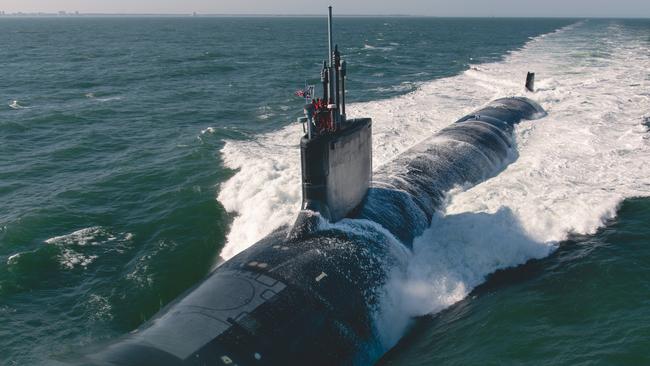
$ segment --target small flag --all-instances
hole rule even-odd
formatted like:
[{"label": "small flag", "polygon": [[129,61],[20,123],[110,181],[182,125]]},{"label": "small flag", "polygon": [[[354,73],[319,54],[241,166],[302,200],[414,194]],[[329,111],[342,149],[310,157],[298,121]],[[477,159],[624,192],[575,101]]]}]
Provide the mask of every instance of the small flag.
[{"label": "small flag", "polygon": [[297,90],[294,94],[299,97],[300,97],[307,99],[311,99],[314,94],[314,85],[308,85],[305,81],[305,87],[302,89]]},{"label": "small flag", "polygon": [[305,90],[301,89],[299,90],[298,90],[294,93],[296,96],[306,98],[310,98],[310,94],[309,90]]}]

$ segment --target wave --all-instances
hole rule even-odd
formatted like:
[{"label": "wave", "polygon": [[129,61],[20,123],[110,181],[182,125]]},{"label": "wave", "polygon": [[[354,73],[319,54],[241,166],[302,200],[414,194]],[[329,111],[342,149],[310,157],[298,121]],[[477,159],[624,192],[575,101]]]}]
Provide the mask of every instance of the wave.
[{"label": "wave", "polygon": [[8,104],[9,107],[16,110],[21,109],[28,109],[31,107],[24,106],[19,103],[19,101],[15,100],[12,101],[12,102]]},{"label": "wave", "polygon": [[394,47],[390,46],[375,46],[367,44],[364,44],[363,50],[375,50],[386,51],[390,51],[394,50]]},{"label": "wave", "polygon": [[[650,81],[644,73],[650,68],[650,47],[642,31],[618,26],[614,30],[604,22],[580,22],[530,40],[522,49],[509,53],[503,61],[476,66],[457,76],[425,82],[415,91],[392,99],[353,104],[347,109],[350,116],[371,116],[373,120],[373,167],[381,166],[409,147],[478,106],[498,97],[524,94],[523,81],[527,71],[536,71],[538,92],[531,96],[548,110],[549,116],[540,121],[522,123],[514,130],[520,158],[499,175],[472,188],[455,190],[450,193],[445,208],[437,214],[429,228],[415,240],[404,266],[396,266],[384,289],[383,303],[376,316],[387,348],[401,336],[413,317],[439,311],[463,298],[492,272],[546,256],[572,233],[591,234],[614,216],[619,203],[627,197],[650,195],[650,142],[644,121],[650,104]],[[280,130],[260,137],[254,141],[228,141],[222,151],[225,165],[239,171],[222,185],[218,198],[229,212],[237,212],[221,256],[228,259],[279,227],[291,223],[300,208],[300,170],[298,147],[299,125],[290,125]]]},{"label": "wave", "polygon": [[128,233],[113,234],[105,228],[98,226],[81,229],[68,234],[53,237],[44,241],[45,243],[59,248],[58,260],[61,267],[67,269],[72,269],[79,266],[85,268],[97,259],[99,255],[89,253],[81,247],[94,246],[99,246],[116,241],[121,242],[132,240],[134,234]]},{"label": "wave", "polygon": [[103,97],[97,98],[95,99],[101,102],[119,101],[123,99],[123,97],[119,96],[114,96],[110,97]]},{"label": "wave", "polygon": [[208,134],[212,134],[217,130],[213,127],[208,127],[202,130],[201,130],[200,134],[203,135]]}]

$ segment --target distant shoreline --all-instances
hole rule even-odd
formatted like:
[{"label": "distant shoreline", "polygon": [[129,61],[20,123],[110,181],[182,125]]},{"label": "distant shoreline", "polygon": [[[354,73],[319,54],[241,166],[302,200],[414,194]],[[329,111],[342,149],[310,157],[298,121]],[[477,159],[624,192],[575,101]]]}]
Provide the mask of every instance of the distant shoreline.
[{"label": "distant shoreline", "polygon": [[[217,18],[221,17],[228,18],[322,18],[324,14],[257,14],[235,13],[231,14],[189,13],[79,13],[75,12],[57,13],[36,12],[32,13],[25,13],[21,12],[13,13],[6,13],[0,12],[0,19],[5,18],[89,18],[91,17],[136,18],[140,17],[145,18]],[[606,19],[650,19],[650,17],[624,17],[564,16],[487,16],[433,15],[388,14],[341,14],[336,17],[353,18],[453,18],[500,19]]]},{"label": "distant shoreline", "polygon": [[[197,14],[189,13],[64,13],[66,14],[40,12],[28,13],[19,12],[13,13],[0,14],[0,17],[88,17],[323,17],[323,14],[267,14],[227,13],[223,14],[217,13],[195,13]],[[398,14],[375,14],[377,15],[352,14],[338,15],[338,17],[422,17],[422,16]],[[438,17],[436,16],[423,16],[426,17]]]}]

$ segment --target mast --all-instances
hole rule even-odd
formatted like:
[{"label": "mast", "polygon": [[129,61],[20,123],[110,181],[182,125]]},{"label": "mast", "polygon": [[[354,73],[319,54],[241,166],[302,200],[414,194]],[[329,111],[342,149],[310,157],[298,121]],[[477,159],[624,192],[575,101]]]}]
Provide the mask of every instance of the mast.
[{"label": "mast", "polygon": [[332,12],[332,6],[328,6],[328,51],[329,51],[327,72],[328,80],[328,86],[327,103],[330,110],[331,119],[336,129],[340,128],[345,119],[344,115],[345,107],[343,104],[345,99],[343,85],[344,87],[345,66],[342,67],[340,55],[338,50],[338,46],[334,44],[333,39]]},{"label": "mast", "polygon": [[338,129],[338,114],[336,108],[338,92],[336,82],[336,66],[335,57],[332,49],[333,43],[332,9],[332,6],[328,6],[328,52],[329,50],[328,59],[329,60],[328,67],[328,79],[329,83],[327,103],[330,110],[330,117],[332,122],[336,129]]},{"label": "mast", "polygon": [[334,44],[333,37],[332,12],[332,6],[328,6],[328,57],[323,62],[320,74],[320,79],[323,91],[323,95],[322,99],[316,99],[312,102],[314,108],[305,110],[307,120],[314,121],[314,128],[313,132],[319,133],[324,131],[331,132],[335,132],[343,128],[346,121],[345,112],[345,88],[346,66],[345,61],[341,60],[340,53],[338,49],[338,45]]},{"label": "mast", "polygon": [[329,67],[332,67],[332,59],[331,61],[332,51],[333,40],[332,29],[332,6],[329,6],[328,9],[328,51]]}]

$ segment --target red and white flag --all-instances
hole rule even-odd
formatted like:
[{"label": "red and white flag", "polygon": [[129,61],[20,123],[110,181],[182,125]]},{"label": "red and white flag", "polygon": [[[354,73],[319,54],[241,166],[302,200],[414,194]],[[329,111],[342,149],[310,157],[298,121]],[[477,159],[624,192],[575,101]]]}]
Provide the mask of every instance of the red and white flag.
[{"label": "red and white flag", "polygon": [[311,97],[310,96],[309,90],[305,90],[301,89],[299,90],[297,90],[294,94],[299,97],[307,98]]}]

